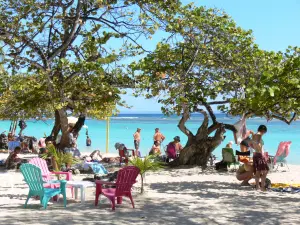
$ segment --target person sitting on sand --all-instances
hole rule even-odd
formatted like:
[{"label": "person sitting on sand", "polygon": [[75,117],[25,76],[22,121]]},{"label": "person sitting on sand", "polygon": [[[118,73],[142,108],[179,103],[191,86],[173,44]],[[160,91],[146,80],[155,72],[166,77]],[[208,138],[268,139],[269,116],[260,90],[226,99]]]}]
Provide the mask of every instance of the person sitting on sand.
[{"label": "person sitting on sand", "polygon": [[229,141],[226,145],[226,148],[231,148],[232,150],[233,141]]},{"label": "person sitting on sand", "polygon": [[154,143],[149,153],[149,155],[156,155],[160,156],[161,155],[160,146],[160,142],[158,141],[154,141]]},{"label": "person sitting on sand", "polygon": [[115,144],[115,149],[119,151],[120,161],[120,165],[122,161],[122,158],[124,158],[125,165],[128,165],[129,157],[131,156],[129,151],[131,150],[132,152],[132,156],[135,157],[135,151],[131,149],[126,149],[128,148],[124,145],[126,144],[120,143],[119,142]]},{"label": "person sitting on sand", "polygon": [[17,168],[18,169],[21,164],[21,160],[18,156],[18,153],[19,155],[21,151],[21,147],[17,146],[18,147],[15,147],[14,151],[11,153],[10,154],[6,160],[5,166],[6,164],[6,169],[13,169]]},{"label": "person sitting on sand", "polygon": [[8,142],[13,141],[15,141],[15,139],[14,135],[10,132],[9,131],[7,138],[8,138]]},{"label": "person sitting on sand", "polygon": [[25,142],[21,142],[21,152],[22,154],[27,153],[32,153],[32,152],[29,148],[27,143]]},{"label": "person sitting on sand", "polygon": [[96,162],[100,162],[102,160],[102,156],[100,152],[100,150],[96,150],[94,151],[90,154],[90,158],[91,156],[92,161]]},{"label": "person sitting on sand", "polygon": [[74,143],[73,142],[71,150],[73,154],[73,157],[76,158],[80,158],[81,154],[78,148],[77,149],[77,145],[78,144]]},{"label": "person sitting on sand", "polygon": [[267,133],[267,127],[264,125],[260,125],[256,134],[253,135],[252,138],[251,142],[249,144],[250,147],[254,149],[253,160],[253,164],[255,176],[256,188],[258,191],[259,187],[259,180],[261,177],[261,185],[260,189],[263,191],[266,191],[265,187],[266,177],[269,169],[266,158],[264,157],[262,136]]},{"label": "person sitting on sand", "polygon": [[180,138],[179,136],[175,136],[173,141],[168,144],[167,147],[167,151],[166,149],[167,155],[167,157],[170,159],[174,159],[178,156],[180,152],[183,148],[180,142]]}]

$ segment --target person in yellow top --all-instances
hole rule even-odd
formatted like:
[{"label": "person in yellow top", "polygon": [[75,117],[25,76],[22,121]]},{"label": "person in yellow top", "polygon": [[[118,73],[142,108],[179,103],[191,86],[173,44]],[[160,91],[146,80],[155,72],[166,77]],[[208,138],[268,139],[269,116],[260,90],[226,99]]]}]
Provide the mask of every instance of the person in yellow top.
[{"label": "person in yellow top", "polygon": [[139,152],[140,140],[141,139],[140,135],[141,129],[139,128],[137,128],[137,131],[133,134],[134,140],[135,151],[136,151],[135,155],[138,156],[139,156]]},{"label": "person in yellow top", "polygon": [[154,141],[159,141],[161,143],[164,141],[165,137],[160,131],[159,128],[156,128],[155,131],[155,133],[153,137]]}]

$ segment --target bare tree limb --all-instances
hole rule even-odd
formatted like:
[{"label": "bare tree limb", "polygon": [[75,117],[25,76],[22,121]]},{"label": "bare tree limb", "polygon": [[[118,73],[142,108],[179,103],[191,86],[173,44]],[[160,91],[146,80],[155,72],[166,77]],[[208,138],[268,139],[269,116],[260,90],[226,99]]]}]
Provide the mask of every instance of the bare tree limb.
[{"label": "bare tree limb", "polygon": [[212,108],[208,103],[204,102],[202,102],[202,104],[207,110],[212,120],[213,124],[216,124],[217,122],[217,120]]},{"label": "bare tree limb", "polygon": [[9,56],[11,56],[13,58],[26,62],[37,68],[44,70],[45,68],[37,62],[31,60],[27,58],[23,57],[13,54],[9,54]]},{"label": "bare tree limb", "polygon": [[194,136],[192,132],[185,126],[186,121],[190,118],[189,115],[189,109],[186,107],[184,110],[182,117],[179,122],[178,127],[183,133],[189,137],[193,137]]},{"label": "bare tree limb", "polygon": [[76,11],[76,15],[74,20],[72,29],[68,37],[63,43],[60,47],[57,48],[49,55],[48,60],[50,62],[63,50],[68,47],[71,42],[72,41],[75,34],[78,26],[80,24],[79,17],[80,19],[81,4],[81,0],[78,0]]},{"label": "bare tree limb", "polygon": [[271,115],[271,117],[282,121],[288,124],[289,125],[294,121],[297,115],[298,114],[294,113],[290,120],[287,120],[286,118],[276,115]]},{"label": "bare tree limb", "polygon": [[207,138],[208,132],[208,125],[209,121],[207,113],[202,109],[194,108],[194,111],[203,114],[204,118],[202,125],[201,125],[197,131],[196,138],[197,141],[203,139],[203,138]]},{"label": "bare tree limb", "polygon": [[207,102],[208,105],[212,105],[221,104],[225,104],[230,102],[230,100],[225,100],[223,101],[219,101]]}]

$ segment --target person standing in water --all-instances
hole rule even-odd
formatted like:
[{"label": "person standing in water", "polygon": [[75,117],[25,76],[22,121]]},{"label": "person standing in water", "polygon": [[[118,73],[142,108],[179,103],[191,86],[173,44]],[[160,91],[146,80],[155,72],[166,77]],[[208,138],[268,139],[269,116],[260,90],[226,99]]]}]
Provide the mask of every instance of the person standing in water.
[{"label": "person standing in water", "polygon": [[[252,140],[249,142],[250,147],[254,149],[253,160],[253,165],[255,177],[256,185],[256,189],[258,190],[259,188],[263,191],[266,191],[265,185],[267,173],[268,173],[269,169],[266,158],[265,158],[263,150],[263,144],[262,136],[267,133],[267,127],[264,125],[260,125],[257,132],[252,136]],[[261,179],[261,187],[259,187],[259,181],[260,177]]]},{"label": "person standing in water", "polygon": [[154,141],[159,141],[161,143],[164,141],[165,137],[160,131],[159,128],[156,128],[155,131],[155,133],[153,137]]},{"label": "person standing in water", "polygon": [[89,136],[87,136],[86,141],[86,146],[91,146],[91,140]]},{"label": "person standing in water", "polygon": [[135,152],[136,150],[135,155],[138,156],[140,155],[139,152],[140,141],[141,139],[140,135],[141,129],[139,128],[137,128],[137,131],[133,134],[134,140]]}]

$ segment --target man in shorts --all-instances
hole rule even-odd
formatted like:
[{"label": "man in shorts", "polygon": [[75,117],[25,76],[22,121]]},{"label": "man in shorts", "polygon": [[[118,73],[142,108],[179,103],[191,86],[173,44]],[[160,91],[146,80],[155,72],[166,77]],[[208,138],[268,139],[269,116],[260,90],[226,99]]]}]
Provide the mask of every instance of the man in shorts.
[{"label": "man in shorts", "polygon": [[141,139],[140,134],[141,129],[139,128],[137,128],[137,131],[133,134],[134,140],[135,152],[136,150],[135,155],[137,156],[141,155],[139,153],[140,139]]},{"label": "man in shorts", "polygon": [[161,143],[164,141],[165,137],[160,131],[159,128],[156,128],[155,131],[154,138],[153,136],[154,141],[159,141]]}]

